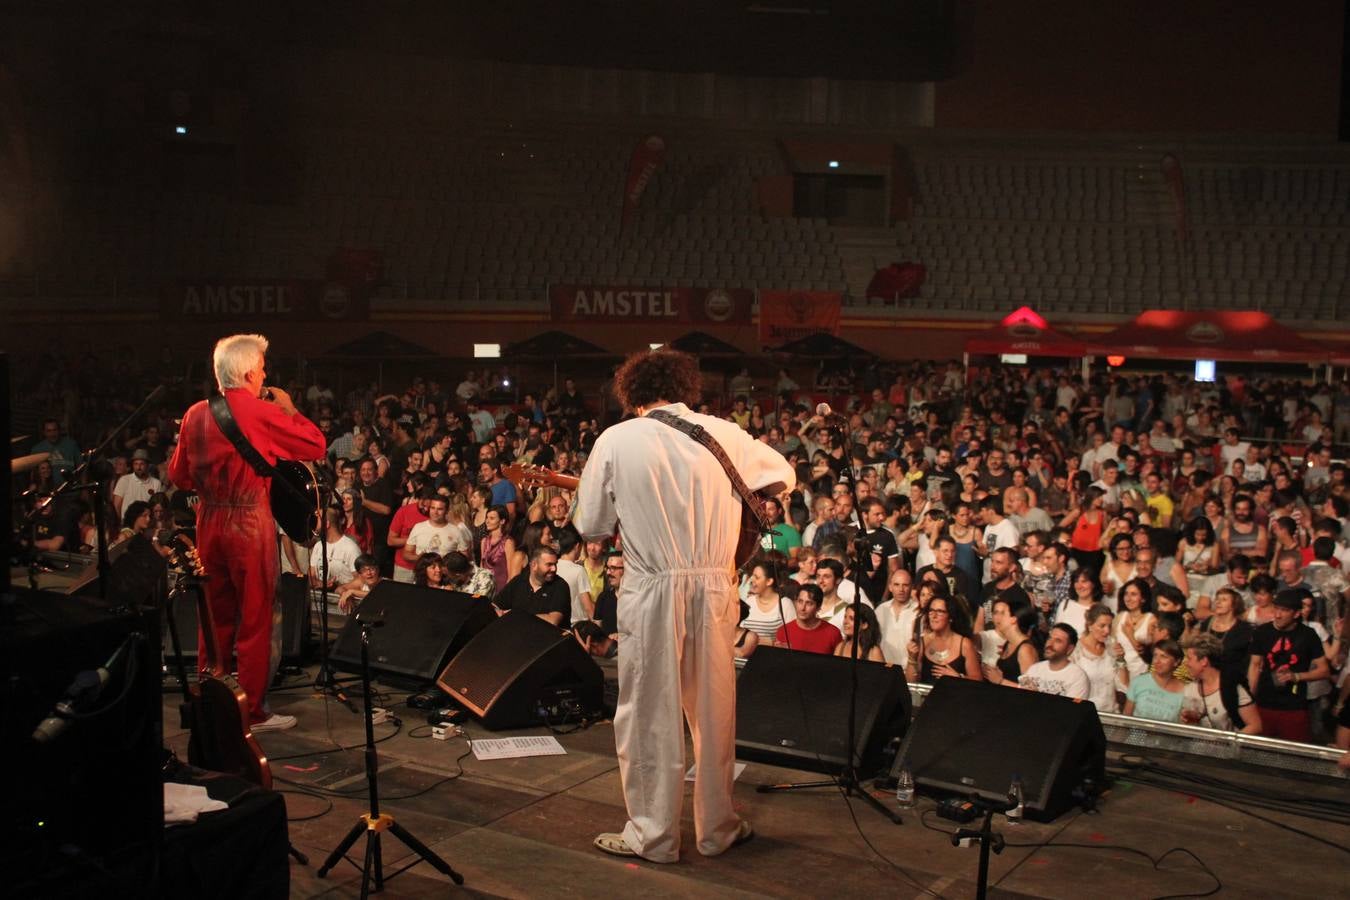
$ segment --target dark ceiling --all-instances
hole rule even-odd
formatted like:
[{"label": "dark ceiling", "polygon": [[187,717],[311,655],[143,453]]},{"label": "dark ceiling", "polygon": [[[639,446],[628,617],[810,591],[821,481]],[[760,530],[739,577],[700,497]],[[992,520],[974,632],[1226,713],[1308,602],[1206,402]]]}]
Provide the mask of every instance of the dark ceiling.
[{"label": "dark ceiling", "polygon": [[658,3],[612,0],[548,3],[508,0],[499,3],[434,5],[427,27],[409,31],[406,22],[393,22],[389,35],[408,39],[418,53],[447,53],[517,62],[787,77],[818,76],[852,79],[921,81],[939,79],[950,73],[956,45],[956,0],[758,0],[690,0]]},{"label": "dark ceiling", "polygon": [[952,75],[961,22],[975,0],[583,0],[466,2],[462,0],[286,0],[188,4],[159,0],[128,0],[114,6],[96,6],[65,0],[36,5],[18,0],[0,0],[0,15],[55,50],[116,34],[149,47],[167,44],[210,49],[215,55],[247,57],[298,45],[366,48],[384,53],[467,58],[538,64],[712,73],[764,77],[808,77],[908,81],[936,80]]}]

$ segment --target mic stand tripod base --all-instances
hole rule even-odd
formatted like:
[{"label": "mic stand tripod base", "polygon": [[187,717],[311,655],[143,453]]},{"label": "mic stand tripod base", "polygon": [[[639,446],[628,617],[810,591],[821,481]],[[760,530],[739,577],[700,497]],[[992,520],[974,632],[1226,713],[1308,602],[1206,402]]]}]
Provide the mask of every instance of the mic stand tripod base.
[{"label": "mic stand tripod base", "polygon": [[1001,854],[1005,847],[1004,837],[1000,833],[992,831],[992,820],[998,809],[986,807],[984,820],[981,829],[961,828],[952,834],[951,839],[953,847],[960,846],[962,840],[975,840],[979,842],[980,852],[978,870],[976,899],[983,900],[987,897],[989,858],[991,848],[995,854]]},{"label": "mic stand tripod base", "polygon": [[370,811],[362,815],[317,871],[318,877],[323,878],[346,854],[363,833],[367,838],[362,875],[361,900],[369,895],[372,882],[377,893],[382,891],[386,880],[383,868],[381,839],[386,830],[412,850],[418,856],[411,863],[390,874],[390,879],[424,860],[459,886],[463,884],[464,878],[422,842],[395,821],[392,816],[380,812],[378,781],[378,755],[375,745],[370,685],[369,652],[370,633],[375,624],[361,623],[361,680],[364,698],[365,764]]}]

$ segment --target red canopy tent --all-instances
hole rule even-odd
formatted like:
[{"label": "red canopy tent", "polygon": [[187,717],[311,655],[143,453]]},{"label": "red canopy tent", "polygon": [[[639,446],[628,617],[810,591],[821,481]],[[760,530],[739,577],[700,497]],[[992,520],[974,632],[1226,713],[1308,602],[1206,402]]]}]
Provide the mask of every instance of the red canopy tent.
[{"label": "red canopy tent", "polygon": [[1148,310],[1114,331],[1088,341],[1087,352],[1095,356],[1118,355],[1128,358],[1167,359],[1209,359],[1246,362],[1325,363],[1332,354],[1327,347],[1302,337],[1263,312],[1216,310],[1191,311],[1169,310]]},{"label": "red canopy tent", "polygon": [[967,337],[964,350],[968,354],[1023,354],[1033,356],[1081,357],[1086,354],[1086,346],[1084,341],[1067,336],[1049,326],[1045,319],[1029,307],[1023,306],[1009,314],[997,325]]}]

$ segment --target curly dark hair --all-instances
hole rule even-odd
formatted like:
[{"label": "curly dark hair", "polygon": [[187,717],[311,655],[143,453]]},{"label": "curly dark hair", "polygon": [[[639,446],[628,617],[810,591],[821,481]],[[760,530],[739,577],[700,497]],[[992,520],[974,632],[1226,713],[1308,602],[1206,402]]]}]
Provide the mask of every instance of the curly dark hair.
[{"label": "curly dark hair", "polygon": [[616,372],[614,382],[614,393],[624,407],[630,409],[646,406],[658,400],[696,405],[701,397],[702,383],[697,360],[692,355],[675,350],[661,349],[630,354]]}]

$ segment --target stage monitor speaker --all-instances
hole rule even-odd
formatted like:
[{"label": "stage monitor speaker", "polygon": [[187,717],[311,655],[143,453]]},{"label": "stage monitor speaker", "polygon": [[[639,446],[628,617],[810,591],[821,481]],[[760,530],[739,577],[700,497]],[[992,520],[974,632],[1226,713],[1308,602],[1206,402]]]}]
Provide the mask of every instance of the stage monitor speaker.
[{"label": "stage monitor speaker", "polygon": [[437,680],[438,685],[492,730],[572,722],[603,710],[604,677],[598,665],[570,633],[562,631],[534,615],[516,612],[503,615],[486,627],[453,658]]},{"label": "stage monitor speaker", "polygon": [[[382,580],[360,604],[360,612],[383,619],[384,625],[371,632],[369,653],[372,677],[384,676],[424,685],[432,682],[448,660],[497,617],[489,600],[463,593]],[[361,668],[361,629],[355,615],[348,617],[330,655],[333,664],[340,670],[359,673]]]},{"label": "stage monitor speaker", "polygon": [[[848,716],[852,659],[764,646],[748,658],[737,682],[737,757],[793,768],[824,772],[842,772],[847,760]],[[904,734],[909,720],[909,695],[903,667],[860,661],[858,665],[858,692],[855,716],[855,764],[861,774],[874,773],[882,764],[882,754],[888,742]]]},{"label": "stage monitor speaker", "polygon": [[[282,576],[276,592],[282,607],[282,663],[288,665],[303,664],[310,633],[310,616],[308,588],[304,580]],[[204,588],[191,588],[177,594],[173,600],[173,620],[177,625],[179,641],[185,665],[195,667],[198,654],[198,630],[199,624],[196,591]],[[170,617],[166,614],[163,618],[162,652],[165,662],[174,662]],[[228,663],[233,671],[233,661]]]},{"label": "stage monitor speaker", "polygon": [[920,707],[891,772],[896,776],[907,763],[918,787],[998,801],[1006,799],[1014,775],[1022,779],[1027,818],[1049,822],[1076,804],[1075,795],[1090,779],[1100,786],[1104,777],[1106,740],[1096,709],[1091,702],[953,678],[941,678]]}]

